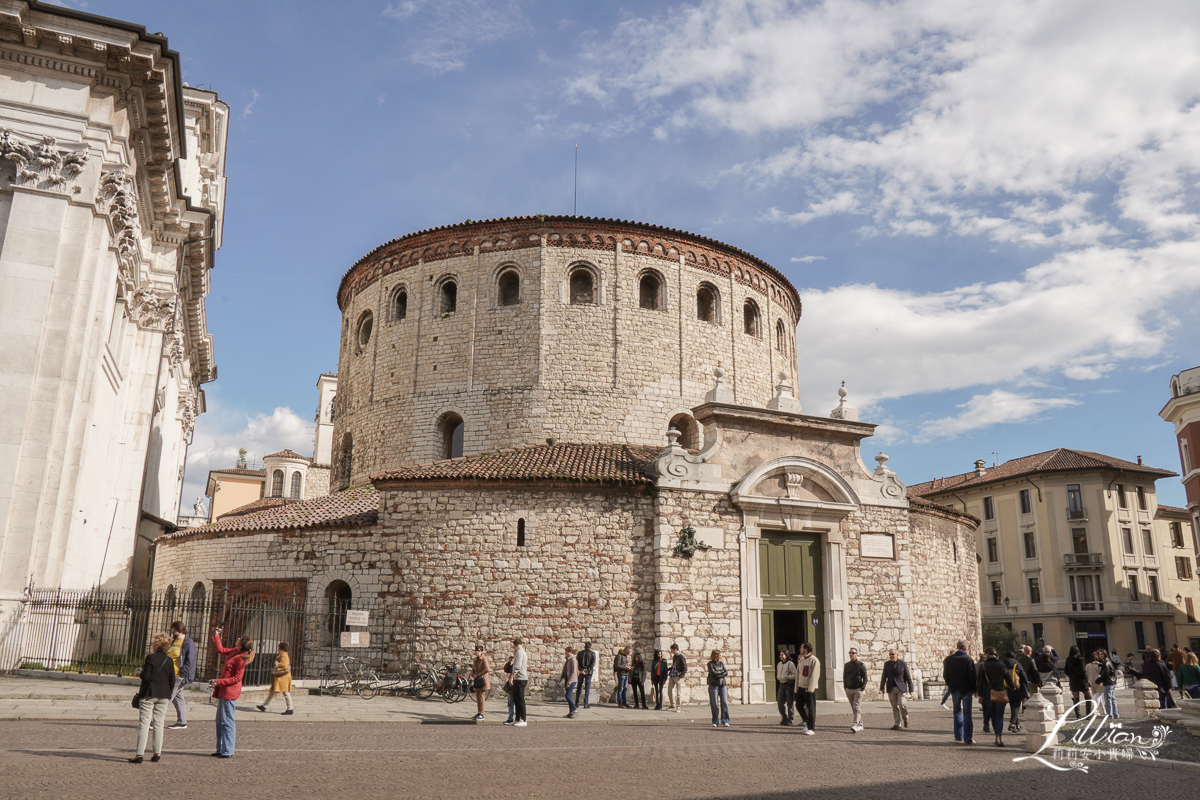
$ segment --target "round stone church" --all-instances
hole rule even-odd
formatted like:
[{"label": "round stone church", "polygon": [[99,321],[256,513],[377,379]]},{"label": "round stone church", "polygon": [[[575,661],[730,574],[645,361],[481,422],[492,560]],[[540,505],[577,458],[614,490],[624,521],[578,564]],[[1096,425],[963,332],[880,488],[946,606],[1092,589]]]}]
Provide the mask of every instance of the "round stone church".
[{"label": "round stone church", "polygon": [[[821,698],[841,699],[841,665],[853,646],[877,677],[889,648],[898,647],[920,680],[935,676],[957,639],[980,640],[974,517],[906,496],[905,486],[881,453],[866,467],[859,447],[874,431],[845,402],[824,414],[804,414],[794,391],[805,356],[795,348],[801,297],[779,270],[747,252],[698,235],[636,222],[540,215],[458,224],[410,234],[376,248],[348,269],[336,293],[342,321],[336,398],[319,413],[332,424],[330,495],[307,500],[237,510],[208,525],[161,536],[155,543],[154,586],[262,592],[272,586],[300,597],[335,596],[370,600],[388,671],[447,652],[463,656],[480,640],[501,663],[514,635],[529,642],[532,689],[560,696],[561,650],[590,640],[600,652],[599,687],[612,683],[611,654],[624,645],[648,654],[677,642],[695,665],[719,648],[730,671],[731,699],[773,702],[775,653],[809,640],[825,665]],[[704,696],[702,668],[687,674],[697,700]]]}]

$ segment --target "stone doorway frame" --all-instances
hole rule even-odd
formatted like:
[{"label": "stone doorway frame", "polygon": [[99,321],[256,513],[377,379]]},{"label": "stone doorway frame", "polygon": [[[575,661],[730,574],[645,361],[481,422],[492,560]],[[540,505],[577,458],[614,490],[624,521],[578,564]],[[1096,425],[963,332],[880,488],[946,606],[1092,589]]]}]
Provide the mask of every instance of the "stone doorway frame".
[{"label": "stone doorway frame", "polygon": [[[742,661],[745,672],[740,701],[745,704],[770,702],[761,665],[761,618],[763,603],[760,591],[760,571],[758,542],[764,530],[816,536],[821,545],[822,595],[819,602],[826,660],[838,659],[848,643],[846,549],[841,523],[861,505],[856,492],[842,476],[826,464],[804,456],[788,456],[767,461],[745,475],[730,492],[732,503],[742,511],[743,525],[740,537]],[[762,481],[781,475],[799,476],[820,486],[832,497],[833,501],[816,501],[792,497],[771,497],[753,493]],[[838,670],[822,663],[822,682],[826,698],[839,701],[846,699]]]}]

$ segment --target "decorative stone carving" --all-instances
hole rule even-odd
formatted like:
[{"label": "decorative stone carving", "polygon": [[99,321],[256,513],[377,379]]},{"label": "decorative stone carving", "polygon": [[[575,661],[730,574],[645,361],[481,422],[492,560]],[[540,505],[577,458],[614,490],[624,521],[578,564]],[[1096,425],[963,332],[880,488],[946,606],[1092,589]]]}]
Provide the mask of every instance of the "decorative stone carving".
[{"label": "decorative stone carving", "polygon": [[728,404],[734,404],[734,397],[732,391],[725,386],[723,379],[726,373],[722,367],[718,366],[713,370],[713,375],[715,379],[715,387],[707,393],[705,397],[705,402]]},{"label": "decorative stone carving", "polygon": [[874,473],[876,479],[882,483],[881,491],[884,496],[895,499],[903,498],[906,493],[906,486],[898,480],[894,472],[885,466],[890,457],[881,452],[875,459],[878,465]]},{"label": "decorative stone carving", "polygon": [[776,387],[776,396],[768,402],[767,408],[771,410],[797,414],[801,413],[801,405],[794,395],[794,388],[791,383],[787,372],[782,371],[778,372],[779,382]]},{"label": "decorative stone carving", "polygon": [[183,433],[185,438],[190,437],[193,430],[197,413],[198,405],[195,394],[191,392],[180,394],[179,401],[179,407],[178,411],[182,424]]},{"label": "decorative stone carving", "polygon": [[141,286],[134,291],[128,305],[128,309],[131,317],[140,328],[146,330],[165,331],[173,318],[175,305],[173,301],[158,296],[153,290],[146,286]]},{"label": "decorative stone carving", "polygon": [[686,558],[691,558],[697,550],[706,550],[710,549],[710,545],[697,539],[696,531],[692,526],[688,525],[681,530],[678,542],[674,550],[675,555]]},{"label": "decorative stone carving", "polygon": [[843,381],[838,393],[840,399],[838,407],[832,410],[829,414],[830,418],[849,421],[858,421],[858,414],[857,410],[847,405],[846,400],[848,393],[845,387],[845,382]]},{"label": "decorative stone carving", "polygon": [[133,180],[127,176],[123,168],[109,172],[103,172],[96,204],[109,216],[114,229],[121,268],[121,278],[130,286],[136,282],[137,265],[140,261],[139,226],[136,197]]},{"label": "decorative stone carving", "polygon": [[797,499],[804,482],[804,474],[797,472],[789,471],[785,473],[785,477],[787,496],[792,499]]},{"label": "decorative stone carving", "polygon": [[[66,191],[67,184],[81,173],[89,157],[88,150],[65,150],[58,148],[54,137],[42,136],[36,144],[26,144],[16,137],[20,134],[8,129],[1,129],[0,134],[0,155],[16,164],[16,173],[12,181],[19,185],[43,189]],[[78,192],[79,188],[75,186],[74,191]]]},{"label": "decorative stone carving", "polygon": [[170,367],[175,367],[181,364],[183,359],[186,354],[184,333],[180,319],[176,316],[173,330],[167,342],[165,353]]},{"label": "decorative stone carving", "polygon": [[694,456],[678,443],[682,433],[673,427],[667,434],[669,443],[656,460],[649,465],[649,473],[658,479],[656,485],[675,487],[686,486],[693,489],[725,491],[729,488],[729,482],[722,479],[722,471],[720,465],[707,463],[716,453],[720,446],[720,436],[716,433],[700,452]]}]

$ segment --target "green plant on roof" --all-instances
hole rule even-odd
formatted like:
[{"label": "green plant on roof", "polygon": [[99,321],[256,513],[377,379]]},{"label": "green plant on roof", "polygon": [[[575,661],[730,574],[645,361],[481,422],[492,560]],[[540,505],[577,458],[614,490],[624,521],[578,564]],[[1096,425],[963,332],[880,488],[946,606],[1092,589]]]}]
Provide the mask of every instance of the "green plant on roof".
[{"label": "green plant on roof", "polygon": [[687,558],[691,558],[697,550],[705,550],[710,549],[710,545],[696,539],[696,531],[692,526],[688,525],[681,530],[679,540],[674,550],[675,555]]},{"label": "green plant on roof", "polygon": [[247,463],[246,459],[247,451],[245,448],[239,448],[237,461],[235,466],[239,469],[247,469]]}]

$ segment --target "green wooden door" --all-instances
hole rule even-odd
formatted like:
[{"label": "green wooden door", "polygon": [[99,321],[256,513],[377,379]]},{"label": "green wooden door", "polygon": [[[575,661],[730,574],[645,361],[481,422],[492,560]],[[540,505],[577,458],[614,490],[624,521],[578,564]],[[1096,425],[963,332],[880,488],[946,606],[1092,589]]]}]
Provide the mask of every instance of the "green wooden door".
[{"label": "green wooden door", "polygon": [[778,657],[778,647],[808,640],[825,669],[824,646],[824,632],[820,625],[822,621],[822,590],[819,536],[764,533],[759,541],[760,592],[763,602],[760,623],[761,656],[768,694],[773,690],[775,677],[774,666]]}]

